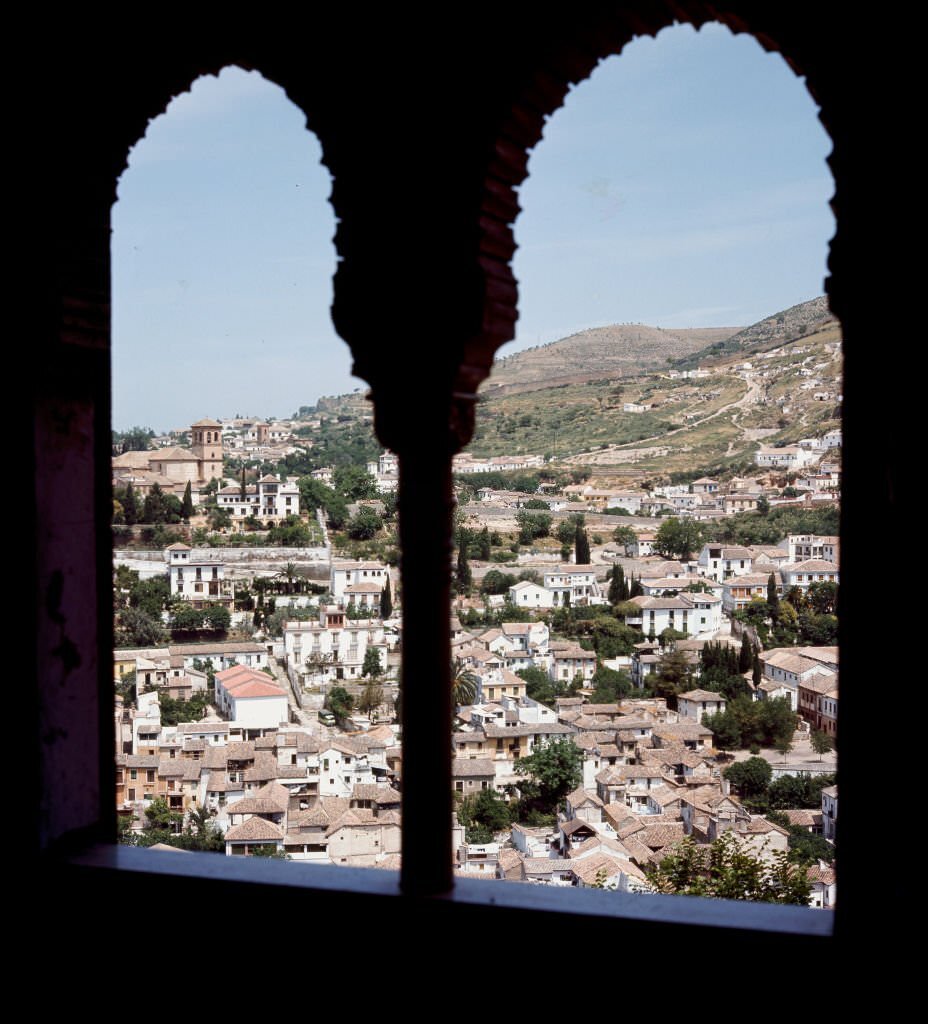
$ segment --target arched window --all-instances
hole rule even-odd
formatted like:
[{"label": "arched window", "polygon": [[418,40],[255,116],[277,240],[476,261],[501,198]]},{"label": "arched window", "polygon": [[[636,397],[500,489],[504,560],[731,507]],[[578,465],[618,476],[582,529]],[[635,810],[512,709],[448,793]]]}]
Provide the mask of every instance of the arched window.
[{"label": "arched window", "polygon": [[[569,86],[638,31],[655,32],[671,19],[648,4],[629,3],[606,12],[596,23],[580,15],[528,21],[523,12],[495,11],[491,32],[474,18],[442,50],[440,63],[411,46],[407,35],[393,27],[368,47],[351,24],[309,41],[316,63],[278,43],[271,47],[254,24],[236,41],[244,52],[276,52],[276,68],[291,75],[290,90],[311,95],[321,82],[351,80],[378,101],[358,105],[356,89],[330,89],[319,132],[333,168],[339,223],[338,321],[374,384],[379,430],[394,439],[409,513],[404,529],[420,548],[404,550],[404,577],[419,590],[407,610],[409,631],[425,649],[416,666],[447,682],[446,602],[451,473],[412,451],[412,439],[450,459],[454,436],[467,436],[468,406],[497,346],[510,336],[515,307],[510,261],[515,185],[524,177],[526,154]],[[43,371],[30,376],[37,488],[34,500],[36,660],[40,725],[35,731],[41,786],[37,848],[112,835],[110,773],[101,738],[113,728],[106,700],[109,593],[97,583],[109,577],[109,485],[100,465],[110,456],[107,349],[108,217],[118,166],[169,79],[174,90],[204,69],[190,55],[188,34],[176,60],[166,46],[155,62],[115,60],[109,47],[83,28],[49,54],[46,90],[61,116],[34,152],[36,167],[56,176],[32,209],[41,220],[43,258],[52,264],[41,312]],[[865,366],[865,345],[880,333],[880,322],[859,269],[873,261],[863,232],[875,222],[869,204],[874,191],[893,203],[895,196],[884,153],[857,129],[865,99],[857,63],[845,55],[868,50],[867,23],[838,18],[841,46],[831,47],[834,11],[756,9],[741,2],[729,5],[732,23],[749,28],[807,73],[833,138],[838,234],[832,249],[829,296],[843,323],[848,354],[845,435],[850,445],[867,434],[866,395],[893,392],[889,361]],[[678,900],[655,913],[646,899],[612,913],[583,900],[571,911],[556,893],[515,894],[465,883],[448,898],[397,901],[394,883],[349,877],[296,884],[286,865],[269,865],[250,895],[254,907],[285,889],[301,910],[337,909],[336,891],[352,888],[356,912],[401,908],[434,929],[475,922],[535,923],[561,929],[569,913],[604,940],[652,939],[676,944],[697,933],[733,953],[747,937],[775,953],[822,953],[822,945],[795,939],[796,917],[755,908],[705,905]],[[409,717],[409,747],[433,778],[420,780],[407,834],[418,837],[416,862],[431,873],[423,895],[447,891],[451,873],[438,836],[449,813],[445,706]],[[123,898],[134,884],[155,906],[179,873],[203,893],[200,862],[191,858],[151,873],[112,850],[94,850],[81,863],[42,864],[41,888],[50,901],[66,895],[83,916],[95,910],[93,896],[114,899],[113,866],[128,866],[118,888]],[[847,469],[848,499],[895,519],[898,454],[876,453],[874,464]],[[420,341],[434,372],[416,404],[391,400],[381,386],[401,360],[409,335]],[[843,820],[844,836],[862,837],[867,789],[864,762],[842,752],[842,781],[855,778]],[[867,618],[852,598],[843,622],[850,666],[866,663]],[[868,885],[863,852],[847,874],[847,900],[865,921]],[[864,527],[845,520],[846,563],[861,580]],[[855,738],[866,733],[863,699],[850,698],[840,709]],[[215,866],[238,900],[250,899],[237,868]],[[866,933],[839,905],[839,920],[849,941]],[[370,178],[373,152],[390,153],[377,183]],[[877,73],[865,87],[891,105],[882,77]],[[87,118],[105,97],[114,104],[111,118]],[[374,329],[373,309],[388,326],[392,347]],[[702,19],[704,8],[684,4],[673,12]],[[428,344],[445,323],[454,342]],[[428,811],[430,792],[441,805],[435,815]]]}]

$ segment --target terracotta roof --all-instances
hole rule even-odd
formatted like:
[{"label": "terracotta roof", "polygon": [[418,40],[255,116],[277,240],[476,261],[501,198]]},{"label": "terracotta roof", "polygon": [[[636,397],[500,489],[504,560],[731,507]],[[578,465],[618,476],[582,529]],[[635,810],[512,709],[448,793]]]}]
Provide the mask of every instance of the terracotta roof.
[{"label": "terracotta roof", "polygon": [[495,776],[495,767],[492,760],[481,758],[452,758],[452,777],[461,778],[491,776]]},{"label": "terracotta roof", "polygon": [[274,841],[281,842],[284,838],[284,832],[280,827],[260,817],[251,817],[242,824],[233,826],[225,832],[225,841],[250,841],[261,842]]},{"label": "terracotta roof", "polygon": [[697,688],[678,695],[678,700],[683,699],[694,701],[713,701],[717,702],[724,699],[720,693],[705,690]]}]

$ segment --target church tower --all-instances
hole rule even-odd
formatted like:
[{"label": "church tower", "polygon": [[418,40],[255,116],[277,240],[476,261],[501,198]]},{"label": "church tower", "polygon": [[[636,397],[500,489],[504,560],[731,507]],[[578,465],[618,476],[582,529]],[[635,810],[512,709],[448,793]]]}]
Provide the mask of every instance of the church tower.
[{"label": "church tower", "polygon": [[198,480],[206,482],[214,478],[221,479],[223,474],[222,434],[222,428],[219,422],[209,419],[203,419],[191,425],[191,449],[198,459]]}]

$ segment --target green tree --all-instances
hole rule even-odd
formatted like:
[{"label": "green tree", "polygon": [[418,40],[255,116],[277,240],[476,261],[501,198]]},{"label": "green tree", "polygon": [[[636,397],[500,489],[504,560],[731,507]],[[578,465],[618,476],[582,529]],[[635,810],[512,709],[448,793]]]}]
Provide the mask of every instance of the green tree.
[{"label": "green tree", "polygon": [[374,713],[382,706],[384,699],[384,690],[377,680],[380,677],[374,676],[367,683],[361,693],[358,702],[358,709],[372,720]]},{"label": "green tree", "polygon": [[459,594],[466,595],[470,593],[472,585],[472,575],[468,559],[468,547],[470,539],[470,532],[463,527],[458,530],[457,540],[458,552],[455,579],[455,586]]},{"label": "green tree", "polygon": [[738,672],[744,673],[752,668],[754,660],[754,649],[750,637],[746,630],[742,635],[742,640],[739,654],[738,667]]},{"label": "green tree", "polygon": [[534,666],[519,670],[515,674],[526,681],[526,695],[531,699],[552,707],[557,698],[565,694],[566,688],[563,682],[551,680],[547,672],[543,669]]},{"label": "green tree", "polygon": [[723,776],[736,788],[739,795],[747,798],[759,796],[765,793],[772,777],[772,768],[768,761],[760,757],[751,757],[744,761],[738,762],[725,769]]},{"label": "green tree", "polygon": [[133,525],[138,522],[139,516],[139,511],[137,499],[133,488],[131,482],[127,486],[124,493],[120,499],[123,509],[124,522],[128,525]]},{"label": "green tree", "polygon": [[571,517],[560,521],[557,526],[555,532],[556,539],[563,545],[572,545],[575,539],[577,527],[575,517]]},{"label": "green tree", "polygon": [[768,614],[772,622],[776,623],[779,618],[779,597],[775,575],[772,571],[769,575],[767,583],[767,604]]},{"label": "green tree", "polygon": [[465,797],[458,802],[457,811],[459,822],[465,827],[467,843],[493,842],[497,833],[508,830],[511,821],[509,804],[493,789],[486,789],[472,796]]},{"label": "green tree", "polygon": [[819,761],[822,762],[824,754],[834,749],[835,745],[833,737],[824,731],[818,730],[813,730],[810,737],[810,740],[813,751],[819,755]]},{"label": "green tree", "polygon": [[535,538],[548,536],[552,521],[552,515],[545,513],[528,511],[524,509],[518,509],[515,519],[519,529],[519,544],[530,544]]},{"label": "green tree", "polygon": [[690,689],[692,682],[691,668],[686,652],[670,649],[661,654],[652,678],[652,688],[657,696],[662,697],[667,700],[668,708],[676,711],[676,699],[679,694]]},{"label": "green tree", "polygon": [[633,684],[627,672],[613,670],[601,665],[597,669],[591,679],[591,683],[594,688],[591,698],[592,703],[618,703],[632,692]]},{"label": "green tree", "polygon": [[695,551],[702,543],[702,529],[699,523],[692,519],[682,519],[675,517],[670,517],[664,520],[658,530],[655,538],[654,547],[659,553],[668,557],[676,557],[686,561],[692,558]]},{"label": "green tree", "polygon": [[476,557],[480,560],[485,561],[489,561],[491,557],[491,540],[488,528],[485,525],[478,535],[477,540],[478,552]]},{"label": "green tree", "polygon": [[368,646],[366,649],[361,672],[362,677],[379,677],[382,673],[382,668],[379,650],[373,646]]},{"label": "green tree", "polygon": [[610,579],[610,583],[608,591],[608,600],[610,604],[614,606],[626,601],[629,597],[628,586],[625,579],[623,567],[616,562],[611,570]]},{"label": "green tree", "polygon": [[648,880],[658,892],[786,904],[807,905],[811,892],[811,885],[802,867],[789,863],[786,852],[777,852],[768,858],[754,853],[731,832],[725,832],[708,846],[699,846],[692,837],[687,837],[648,874]]},{"label": "green tree", "polygon": [[453,705],[457,706],[470,705],[474,703],[478,694],[479,681],[475,672],[464,662],[460,658],[455,658],[451,667],[451,695]]},{"label": "green tree", "polygon": [[331,712],[340,724],[347,720],[354,707],[354,700],[345,688],[340,686],[333,686],[325,697],[324,707]]},{"label": "green tree", "polygon": [[373,538],[383,527],[383,520],[376,511],[368,506],[361,507],[356,516],[350,519],[346,527],[346,531],[349,537],[354,540],[367,540]]},{"label": "green tree", "polygon": [[335,469],[332,482],[334,490],[348,501],[354,501],[377,498],[379,494],[376,481],[363,467],[356,465],[343,465]]},{"label": "green tree", "polygon": [[816,615],[834,615],[837,609],[838,587],[833,581],[819,581],[811,584],[808,589],[806,596],[809,605]]},{"label": "green tree", "polygon": [[167,637],[161,620],[138,609],[128,608],[120,612],[118,618],[115,629],[115,647],[152,647],[161,645]]},{"label": "green tree", "polygon": [[380,606],[381,618],[385,620],[391,617],[393,608],[390,579],[388,574],[387,576],[380,600]]},{"label": "green tree", "polygon": [[586,529],[578,524],[576,530],[574,541],[575,561],[577,565],[589,565],[591,561],[590,545]]},{"label": "green tree", "polygon": [[174,522],[180,521],[179,504],[175,497],[174,501],[178,506],[176,511],[169,499],[174,497],[165,494],[159,484],[155,483],[150,489],[144,500],[142,511],[142,521],[151,524]]},{"label": "green tree", "polygon": [[480,591],[483,594],[504,594],[508,592],[509,588],[518,582],[518,578],[512,574],[504,574],[500,570],[492,569],[487,572],[481,582]]},{"label": "green tree", "polygon": [[203,624],[204,628],[217,632],[227,632],[231,623],[231,616],[229,610],[224,606],[217,604],[206,604],[203,609]]},{"label": "green tree", "polygon": [[191,490],[191,482],[188,480],[186,484],[181,504],[181,516],[184,521],[188,522],[194,511]]},{"label": "green tree", "polygon": [[581,784],[583,755],[571,737],[562,737],[535,747],[531,755],[515,760],[515,773],[527,780],[518,787],[523,790],[523,800],[529,808],[548,814],[554,813],[565,797]]},{"label": "green tree", "polygon": [[625,546],[626,548],[637,540],[637,534],[631,527],[624,525],[616,528],[613,533],[613,540],[618,544]]}]

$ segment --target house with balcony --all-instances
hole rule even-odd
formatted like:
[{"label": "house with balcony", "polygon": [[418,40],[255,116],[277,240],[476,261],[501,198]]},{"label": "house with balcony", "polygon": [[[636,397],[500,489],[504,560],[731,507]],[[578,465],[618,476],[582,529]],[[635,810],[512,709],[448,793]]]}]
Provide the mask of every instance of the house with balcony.
[{"label": "house with balcony", "polygon": [[231,580],[225,578],[225,562],[221,557],[207,550],[198,551],[178,541],[166,549],[171,597],[184,599],[197,607],[209,604],[217,604],[230,607],[233,601]]},{"label": "house with balcony", "polygon": [[360,679],[366,652],[371,647],[378,651],[381,666],[386,665],[389,646],[383,624],[379,619],[349,619],[344,608],[336,605],[320,606],[318,621],[287,621],[283,628],[284,648],[290,679],[294,686],[319,685],[334,681]]},{"label": "house with balcony", "polygon": [[595,565],[560,565],[555,568],[545,570],[543,574],[543,585],[553,596],[553,607],[578,606],[605,603],[596,575]]},{"label": "house with balcony", "polygon": [[300,494],[296,477],[285,478],[267,474],[259,479],[256,484],[246,485],[243,492],[241,485],[227,485],[217,490],[216,499],[219,509],[227,512],[234,524],[251,517],[276,524],[300,512]]}]

